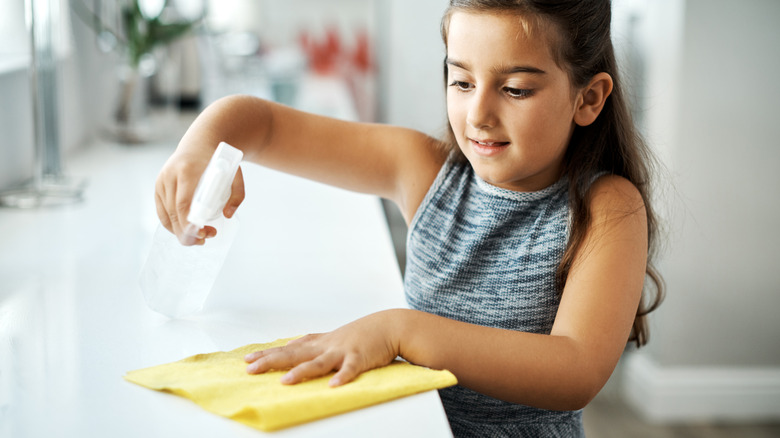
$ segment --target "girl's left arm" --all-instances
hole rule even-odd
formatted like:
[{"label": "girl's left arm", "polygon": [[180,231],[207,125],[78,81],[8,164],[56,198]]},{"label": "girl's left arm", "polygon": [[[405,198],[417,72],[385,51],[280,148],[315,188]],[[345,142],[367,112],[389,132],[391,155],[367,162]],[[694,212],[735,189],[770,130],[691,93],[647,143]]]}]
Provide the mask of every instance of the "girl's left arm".
[{"label": "girl's left arm", "polygon": [[292,342],[285,347],[247,355],[248,371],[254,373],[275,369],[292,368],[282,381],[292,383],[338,370],[330,383],[334,386],[348,382],[361,372],[387,364],[399,355],[412,363],[453,372],[461,385],[496,398],[545,409],[570,410],[582,408],[595,396],[610,376],[625,347],[639,303],[644,282],[648,248],[646,217],[643,201],[635,187],[622,177],[608,176],[595,181],[590,192],[591,225],[570,271],[551,333],[544,335],[479,326],[407,309],[396,309],[373,314],[326,334],[311,335]]}]

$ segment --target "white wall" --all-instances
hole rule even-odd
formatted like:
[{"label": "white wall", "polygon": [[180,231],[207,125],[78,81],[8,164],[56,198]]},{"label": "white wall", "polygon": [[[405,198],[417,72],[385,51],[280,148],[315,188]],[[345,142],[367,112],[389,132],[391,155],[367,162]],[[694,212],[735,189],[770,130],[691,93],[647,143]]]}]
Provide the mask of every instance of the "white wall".
[{"label": "white wall", "polygon": [[773,0],[730,1],[726,0],[664,0],[648,3],[647,134],[668,167],[662,179],[661,208],[668,227],[667,247],[659,266],[669,288],[666,302],[652,317],[651,344],[631,370],[629,382],[641,382],[643,397],[635,397],[637,406],[659,421],[705,417],[734,418],[769,417],[780,418],[780,302],[780,233],[777,226],[780,222],[780,124],[778,120],[780,48],[780,2]]},{"label": "white wall", "polygon": [[373,11],[375,4],[385,0],[329,0],[325,2],[318,0],[209,0],[209,17],[207,21],[213,30],[219,32],[231,32],[248,31],[260,36],[264,45],[274,47],[297,43],[301,31],[306,31],[319,38],[329,28],[334,27],[343,33],[342,38],[348,41],[355,36],[348,33],[359,28],[373,29],[375,17]]},{"label": "white wall", "polygon": [[[663,260],[663,272],[669,285],[669,299],[658,313],[653,355],[661,364],[676,365],[718,364],[728,366],[755,365],[780,366],[780,319],[775,316],[780,304],[780,272],[776,267],[780,256],[780,174],[776,171],[780,160],[780,126],[777,122],[780,88],[777,84],[780,61],[777,50],[780,45],[780,2],[772,0],[737,2],[725,0],[688,0],[686,4],[678,92],[672,113],[677,115],[676,130],[665,135],[669,142],[667,160],[677,198],[667,198],[675,207],[669,218],[671,229],[668,255]],[[663,113],[667,108],[657,107],[650,110]]]},{"label": "white wall", "polygon": [[439,31],[441,18],[448,3],[446,0],[429,0],[422,2],[411,0],[386,0],[380,3],[378,25],[380,33],[385,39],[381,41],[379,56],[382,63],[380,82],[380,102],[382,102],[382,120],[388,123],[404,126],[420,130],[434,136],[441,136],[446,125],[445,85],[443,75],[444,46]]}]

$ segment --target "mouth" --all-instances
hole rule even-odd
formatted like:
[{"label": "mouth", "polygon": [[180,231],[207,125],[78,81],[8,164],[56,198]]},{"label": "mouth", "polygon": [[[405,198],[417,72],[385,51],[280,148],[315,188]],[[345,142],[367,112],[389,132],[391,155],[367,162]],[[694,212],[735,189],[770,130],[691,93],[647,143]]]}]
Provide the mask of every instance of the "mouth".
[{"label": "mouth", "polygon": [[478,155],[485,156],[491,156],[499,153],[505,149],[510,143],[501,141],[496,141],[492,139],[477,140],[469,137],[469,141],[471,144],[473,149]]}]

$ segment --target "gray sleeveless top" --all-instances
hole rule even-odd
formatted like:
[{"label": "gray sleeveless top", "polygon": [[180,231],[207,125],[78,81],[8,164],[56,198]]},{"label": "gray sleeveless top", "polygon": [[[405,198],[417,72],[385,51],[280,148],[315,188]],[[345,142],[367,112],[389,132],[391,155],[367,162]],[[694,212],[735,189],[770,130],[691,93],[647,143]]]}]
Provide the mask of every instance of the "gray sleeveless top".
[{"label": "gray sleeveless top", "polygon": [[[446,161],[415,215],[407,235],[407,260],[404,283],[407,302],[411,308],[470,323],[499,328],[546,334],[550,333],[559,303],[555,281],[555,273],[567,243],[569,215],[567,182],[565,178],[538,192],[516,192],[495,187],[476,176],[469,164]],[[454,434],[458,436],[488,436],[573,437],[584,436],[580,411],[548,411],[502,401],[456,385],[439,392]]]}]

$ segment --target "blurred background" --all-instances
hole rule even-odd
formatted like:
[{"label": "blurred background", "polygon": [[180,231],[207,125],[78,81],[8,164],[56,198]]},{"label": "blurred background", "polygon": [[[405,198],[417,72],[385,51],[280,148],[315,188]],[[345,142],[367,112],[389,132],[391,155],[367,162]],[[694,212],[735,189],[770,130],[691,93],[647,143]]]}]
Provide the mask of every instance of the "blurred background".
[{"label": "blurred background", "polygon": [[[780,2],[773,0],[614,0],[613,38],[631,93],[634,116],[660,160],[656,196],[665,228],[658,265],[668,287],[666,302],[651,317],[651,344],[640,351],[628,351],[614,376],[585,417],[593,436],[628,436],[615,427],[636,427],[630,436],[653,436],[679,430],[683,436],[739,433],[743,436],[777,436],[780,405],[780,275],[776,265],[780,259],[780,159],[777,73],[780,69]],[[0,191],[11,190],[40,174],[43,164],[35,146],[36,112],[30,81],[32,68],[54,71],[54,79],[39,73],[37,81],[55,83],[54,113],[47,116],[49,129],[57,132],[55,163],[47,169],[56,176],[67,176],[68,161],[101,141],[136,149],[166,143],[172,151],[190,121],[211,101],[232,93],[249,93],[308,110],[346,119],[398,124],[439,136],[445,127],[444,90],[440,71],[444,53],[438,25],[447,1],[377,0],[121,0],[0,0]],[[36,65],[31,61],[31,37],[24,5],[47,3],[51,38],[39,35],[35,45],[51,42]],[[389,204],[386,211],[402,270],[404,261],[405,224]],[[53,64],[39,64],[47,55]]]}]

